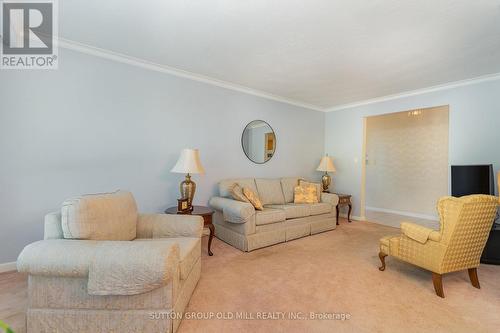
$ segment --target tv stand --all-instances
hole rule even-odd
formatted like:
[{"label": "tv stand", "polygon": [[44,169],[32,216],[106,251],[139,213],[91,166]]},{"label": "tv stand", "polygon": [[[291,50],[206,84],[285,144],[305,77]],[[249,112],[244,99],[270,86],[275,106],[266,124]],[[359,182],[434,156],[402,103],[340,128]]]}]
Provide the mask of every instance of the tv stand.
[{"label": "tv stand", "polygon": [[481,259],[481,263],[489,264],[500,265],[500,230],[493,229],[490,233],[488,240],[482,254]]}]

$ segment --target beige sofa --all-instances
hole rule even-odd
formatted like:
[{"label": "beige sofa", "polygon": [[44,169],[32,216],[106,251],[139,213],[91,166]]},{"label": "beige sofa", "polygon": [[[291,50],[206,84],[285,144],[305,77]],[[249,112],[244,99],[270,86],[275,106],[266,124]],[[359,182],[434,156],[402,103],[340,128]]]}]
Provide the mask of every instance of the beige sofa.
[{"label": "beige sofa", "polygon": [[175,332],[200,276],[201,268],[201,238],[203,227],[202,217],[158,214],[138,214],[135,201],[130,193],[121,191],[110,194],[90,195],[66,201],[60,212],[48,214],[45,218],[45,239],[26,246],[18,258],[18,270],[29,274],[27,325],[27,332]]},{"label": "beige sofa", "polygon": [[[299,183],[299,177],[289,177],[274,179],[256,179],[252,178],[223,180],[219,184],[219,196],[211,198],[209,204],[215,210],[214,219],[215,233],[218,238],[243,251],[250,251],[267,246],[334,229],[336,228],[335,209],[339,199],[337,195],[328,193],[322,193],[320,202],[315,204],[293,204],[294,189]],[[264,206],[264,210],[258,211],[249,203],[233,200],[230,195],[229,190],[234,183],[238,183],[241,187],[248,187],[258,194]]]}]

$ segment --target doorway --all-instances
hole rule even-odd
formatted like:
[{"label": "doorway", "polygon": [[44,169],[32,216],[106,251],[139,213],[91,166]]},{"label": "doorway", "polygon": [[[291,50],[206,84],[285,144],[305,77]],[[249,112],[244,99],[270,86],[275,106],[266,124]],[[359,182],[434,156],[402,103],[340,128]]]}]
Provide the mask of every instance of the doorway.
[{"label": "doorway", "polygon": [[401,220],[406,220],[430,227],[436,227],[437,213],[435,208],[438,199],[448,194],[448,148],[449,126],[449,106],[440,106],[429,108],[412,110],[369,117],[365,118],[364,139],[364,156],[361,198],[362,206],[362,214],[367,220],[398,227]]}]

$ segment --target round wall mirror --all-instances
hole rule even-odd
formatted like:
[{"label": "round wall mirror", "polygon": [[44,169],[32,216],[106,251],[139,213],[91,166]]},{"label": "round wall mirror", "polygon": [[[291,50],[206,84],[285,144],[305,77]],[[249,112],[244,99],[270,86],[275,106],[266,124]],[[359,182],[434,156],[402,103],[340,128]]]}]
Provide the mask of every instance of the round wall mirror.
[{"label": "round wall mirror", "polygon": [[274,155],[276,147],[276,136],[271,126],[267,122],[260,120],[254,120],[247,125],[243,131],[241,140],[244,153],[251,161],[258,164],[262,164],[270,160]]}]

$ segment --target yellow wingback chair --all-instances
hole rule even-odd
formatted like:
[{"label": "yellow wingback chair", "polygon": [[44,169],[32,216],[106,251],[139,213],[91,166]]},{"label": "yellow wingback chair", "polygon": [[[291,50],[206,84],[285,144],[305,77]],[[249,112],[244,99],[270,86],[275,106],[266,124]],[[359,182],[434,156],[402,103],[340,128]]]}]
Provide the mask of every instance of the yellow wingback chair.
[{"label": "yellow wingback chair", "polygon": [[471,195],[459,198],[451,197],[442,197],[438,203],[438,211],[440,219],[440,230],[438,231],[408,222],[401,223],[401,235],[395,236],[387,236],[380,239],[380,250],[379,255],[382,265],[378,270],[385,271],[385,257],[389,255],[431,271],[435,291],[437,295],[444,298],[442,283],[442,274],[467,269],[472,284],[475,288],[480,288],[476,270],[480,262],[480,257],[484,248],[495,217],[499,201],[497,197],[485,195]]}]

